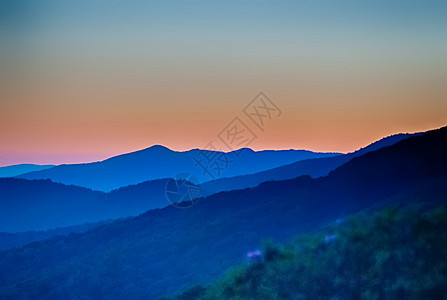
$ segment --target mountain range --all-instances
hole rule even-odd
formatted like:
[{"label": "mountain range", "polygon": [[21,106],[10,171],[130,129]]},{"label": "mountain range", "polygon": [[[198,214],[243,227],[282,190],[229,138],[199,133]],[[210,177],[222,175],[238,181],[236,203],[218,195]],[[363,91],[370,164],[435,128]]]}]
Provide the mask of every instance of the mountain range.
[{"label": "mountain range", "polygon": [[314,178],[328,175],[330,171],[335,169],[354,158],[375,150],[385,147],[393,145],[411,136],[416,136],[423,133],[406,134],[400,133],[383,138],[371,144],[356,151],[342,155],[315,159],[307,159],[253,174],[232,177],[230,178],[222,178],[207,182],[202,185],[202,190],[204,195],[209,195],[221,191],[228,191],[250,187],[254,187],[264,182],[274,180],[283,180],[292,179],[304,175],[308,175]]},{"label": "mountain range", "polygon": [[[171,204],[166,195],[166,188],[168,179],[158,179],[120,188],[107,193],[76,186],[57,183],[47,180],[27,180],[19,178],[5,178],[0,180],[0,207],[0,232],[18,232],[46,230],[138,215],[148,210],[167,206]],[[303,175],[326,175],[331,170],[355,157],[376,149],[394,144],[410,136],[406,134],[400,134],[385,138],[355,152],[343,155],[303,160],[295,163],[250,175],[218,179],[201,184],[201,190],[203,197],[219,192],[256,186],[265,181],[290,179]],[[319,155],[311,152],[295,151],[267,151],[255,152],[245,148],[243,155],[235,162],[234,167],[241,165],[255,164],[259,157],[276,157],[281,154],[287,156],[282,161]],[[174,152],[166,148],[152,147],[151,150],[133,153],[124,156],[123,161],[130,161],[139,160],[133,155],[142,156],[147,161],[152,154],[157,158],[161,155],[171,155],[175,157],[186,154],[182,152]],[[91,185],[101,184],[105,180],[89,175]],[[107,162],[113,168],[118,168],[123,162],[117,161]],[[67,165],[67,173],[82,165]],[[59,166],[43,172],[58,171]],[[42,175],[42,172],[33,172],[27,175]],[[100,168],[102,163],[98,163],[94,168]],[[144,167],[140,166],[136,170],[143,171]],[[92,166],[84,165],[87,169]],[[174,166],[173,162],[169,163]]]},{"label": "mountain range", "polygon": [[140,184],[118,189],[108,193],[96,191],[81,187],[56,183],[49,180],[28,180],[16,178],[0,178],[0,227],[0,232],[18,232],[47,230],[62,227],[78,225],[85,223],[93,223],[108,220],[138,215],[150,209],[164,207],[171,204],[166,197],[166,191],[167,179],[148,181]]},{"label": "mountain range", "polygon": [[222,177],[230,177],[255,173],[310,158],[332,157],[341,154],[337,153],[318,153],[305,150],[275,150],[255,151],[245,148],[228,153],[217,151],[194,149],[182,152],[174,151],[160,145],[156,145],[149,148],[134,152],[117,156],[98,162],[79,164],[60,165],[49,169],[26,173],[17,177],[27,179],[50,179],[54,182],[83,187],[106,192],[126,186],[156,179],[170,178],[179,173],[188,173],[194,175],[200,183]]},{"label": "mountain range", "polygon": [[351,213],[366,209],[373,210],[389,205],[402,205],[410,203],[430,207],[447,202],[447,127],[417,136],[412,136],[393,145],[384,147],[354,158],[332,171],[326,176],[315,178],[304,176],[289,180],[264,182],[257,187],[218,193],[199,200],[196,204],[188,209],[178,209],[172,206],[149,211],[137,217],[129,218],[102,225],[82,233],[75,233],[29,244],[21,248],[2,252],[0,256],[0,298],[8,298],[20,292],[23,297],[46,299],[74,297],[120,298],[145,299],[174,294],[196,283],[206,283],[220,275],[228,267],[243,262],[247,252],[258,247],[262,239],[269,238],[279,241],[284,241],[296,233],[310,231],[341,218]]},{"label": "mountain range", "polygon": [[40,171],[54,167],[54,165],[46,165],[26,164],[17,164],[19,165],[15,165],[0,167],[0,178],[11,177],[13,177],[21,175],[27,173],[35,171]]}]

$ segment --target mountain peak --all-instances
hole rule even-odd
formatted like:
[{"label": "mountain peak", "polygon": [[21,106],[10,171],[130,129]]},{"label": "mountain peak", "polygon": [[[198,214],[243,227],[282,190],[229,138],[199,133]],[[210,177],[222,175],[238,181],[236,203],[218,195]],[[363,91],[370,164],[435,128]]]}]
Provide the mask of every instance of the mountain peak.
[{"label": "mountain peak", "polygon": [[247,147],[243,148],[241,148],[230,152],[243,152],[241,151],[248,152],[257,152],[252,149]]},{"label": "mountain peak", "polygon": [[144,150],[160,151],[172,151],[172,150],[162,145],[154,145],[152,146],[147,148]]}]

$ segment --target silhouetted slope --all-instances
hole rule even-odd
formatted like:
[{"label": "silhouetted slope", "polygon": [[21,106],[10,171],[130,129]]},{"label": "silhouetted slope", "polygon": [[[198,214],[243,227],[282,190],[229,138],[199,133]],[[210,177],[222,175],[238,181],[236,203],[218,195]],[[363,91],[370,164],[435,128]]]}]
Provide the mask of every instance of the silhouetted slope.
[{"label": "silhouetted slope", "polygon": [[423,133],[415,134],[397,134],[384,138],[354,152],[342,155],[330,157],[303,160],[290,164],[253,174],[233,177],[229,178],[223,178],[203,183],[202,185],[203,195],[209,195],[221,191],[227,191],[257,186],[263,182],[274,180],[283,180],[292,179],[304,175],[309,175],[314,178],[327,175],[333,170],[354,158],[375,150],[395,144],[411,136],[417,136]]},{"label": "silhouetted slope", "polygon": [[[150,211],[137,217],[115,222],[81,234],[73,234],[68,237],[57,238],[28,245],[22,249],[3,252],[0,256],[0,287],[0,297],[12,296],[19,291],[25,297],[51,298],[84,297],[153,298],[157,296],[178,292],[188,285],[212,280],[228,267],[241,262],[246,252],[258,246],[261,239],[271,237],[281,241],[296,233],[314,229],[342,215],[364,209],[383,205],[416,202],[429,206],[447,201],[447,165],[441,154],[447,151],[446,127],[419,137],[412,137],[393,146],[387,147],[354,160],[325,177],[314,179],[307,176],[291,180],[264,183],[255,188],[216,194],[201,200],[189,209],[179,209],[172,207]],[[401,167],[412,163],[411,171]],[[424,159],[419,153],[425,153]],[[409,157],[417,161],[408,161]]]},{"label": "silhouetted slope", "polygon": [[0,251],[3,251],[9,249],[21,247],[32,242],[38,241],[51,238],[58,236],[63,236],[68,235],[71,233],[77,233],[84,232],[100,225],[107,224],[106,220],[105,222],[89,223],[73,226],[57,228],[45,231],[32,231],[13,233],[0,232]]},{"label": "silhouetted slope", "polygon": [[46,165],[26,164],[17,164],[19,165],[15,165],[0,167],[0,178],[11,177],[18,176],[27,173],[35,171],[39,171],[47,169],[54,167],[54,165]]},{"label": "silhouetted slope", "polygon": [[[44,181],[45,187],[38,187],[39,181],[35,181],[32,185],[28,182],[13,180],[0,181],[0,194],[8,195],[8,199],[0,201],[0,217],[3,213],[4,218],[0,218],[0,231],[12,231],[45,230],[58,227],[78,225],[84,222],[97,222],[106,219],[134,216],[151,209],[164,207],[170,204],[167,200],[165,195],[166,179],[161,179],[140,183],[115,190],[105,195],[97,193],[95,197],[88,191],[84,189],[85,198],[93,197],[88,206],[89,213],[85,214],[79,208],[83,203],[77,199],[77,194],[69,195],[70,188],[63,189],[59,186]],[[257,185],[265,181],[296,177],[302,173],[309,172],[313,174],[320,172],[326,173],[351,157],[370,150],[394,143],[407,137],[401,134],[383,139],[354,153],[326,158],[308,160],[248,176],[229,178],[206,183],[202,185],[202,195],[208,195],[231,188],[240,189]],[[97,168],[108,164],[114,168],[121,167],[126,170],[125,164],[129,159],[139,161],[160,155],[167,157],[176,157],[185,153],[177,153],[160,146],[155,146],[149,149],[117,157],[98,163]],[[237,160],[232,167],[238,172],[242,172],[241,168],[247,164],[252,165],[256,164],[259,156],[272,157],[284,156],[285,161],[296,158],[299,154],[303,159],[306,155],[315,156],[313,152],[299,151],[267,151],[257,152],[247,149],[243,155],[243,162]],[[79,178],[83,178],[84,169],[85,165],[68,165],[56,167],[61,170],[67,167],[69,173],[77,174],[75,170],[79,170]],[[117,172],[121,174],[116,178],[124,178],[125,172]],[[22,205],[27,206],[28,210],[21,210]],[[84,179],[90,180],[92,174]],[[23,222],[15,222],[22,219],[27,221]],[[60,217],[69,214],[69,218]],[[44,170],[38,174],[45,174]],[[109,174],[109,178],[115,174]],[[56,191],[53,187],[59,187]],[[174,165],[172,160],[169,164]],[[139,169],[144,169],[140,165]],[[295,166],[299,166],[298,170]]]},{"label": "silhouetted slope", "polygon": [[268,242],[256,257],[252,257],[248,262],[230,269],[219,281],[208,287],[194,286],[175,298],[165,298],[173,300],[267,299],[445,299],[447,295],[447,287],[445,283],[447,271],[447,207],[443,205],[432,210],[417,209],[413,207],[388,208],[377,212],[369,210],[350,216],[342,222],[336,222],[317,232],[298,236],[284,246],[276,246]]},{"label": "silhouetted slope", "polygon": [[46,229],[54,227],[58,227],[90,222],[92,217],[99,214],[105,216],[103,213],[107,206],[106,200],[103,193],[93,191],[83,188],[54,183],[48,180],[28,180],[12,178],[0,178],[0,231],[25,231],[35,229]]},{"label": "silhouetted slope", "polygon": [[0,178],[0,232],[9,232],[39,230],[43,230],[105,220],[138,215],[150,209],[166,206],[170,204],[165,195],[166,179],[150,181],[133,186],[126,187],[106,193],[75,186],[69,186],[47,180],[29,180],[13,178]]},{"label": "silhouetted slope", "polygon": [[[84,190],[84,198],[94,197],[87,206],[77,199],[78,194],[69,195],[71,189],[67,187],[63,189],[61,185],[56,185],[43,180],[45,186],[38,187],[40,181],[36,181],[31,184],[25,181],[7,179],[0,181],[0,194],[4,194],[8,198],[0,202],[1,212],[5,217],[0,219],[0,231],[12,231],[45,230],[52,228],[76,225],[85,222],[96,222],[106,219],[134,216],[154,208],[159,208],[169,205],[165,195],[166,179],[145,182],[140,184],[119,189],[105,195]],[[296,177],[293,172],[298,172],[292,168],[289,174],[287,170],[288,166],[241,178],[255,178],[253,182],[244,180],[239,177],[227,179],[241,183],[233,187],[244,188],[251,185],[256,185],[261,181],[271,180],[273,174],[275,181],[284,177]],[[321,165],[325,168],[333,168],[342,161],[348,159],[357,153],[347,155],[313,160],[305,160],[298,164],[302,166],[308,166],[314,172],[320,170],[317,166]],[[364,153],[373,148],[378,148],[403,139],[406,135],[398,135],[384,139],[358,151]],[[208,195],[220,191],[219,181],[202,184],[203,194]],[[153,147],[154,151],[173,152],[163,147]],[[83,204],[90,212],[84,214],[80,208]],[[23,205],[29,208],[26,210],[22,210]],[[69,214],[69,218],[60,217]],[[21,222],[15,222],[22,219],[27,221]],[[252,159],[248,154],[246,160]],[[285,151],[292,156],[293,152]],[[74,192],[80,189],[73,188]]]},{"label": "silhouetted slope", "polygon": [[166,197],[166,187],[168,179],[159,179],[145,182],[136,185],[132,185],[115,190],[112,191],[106,194],[107,199],[111,205],[116,206],[118,211],[123,212],[129,212],[128,214],[120,216],[138,215],[150,209],[166,207],[171,204]]},{"label": "silhouetted slope", "polygon": [[[195,149],[182,152],[173,151],[162,146],[154,146],[146,149],[118,156],[99,162],[80,164],[62,165],[46,170],[24,174],[18,177],[29,179],[50,179],[55,182],[80,186],[102,191],[108,191],[129,185],[155,179],[170,178],[179,173],[191,173],[201,182],[213,179],[197,166],[194,157],[205,159],[203,154],[210,157],[219,153]],[[226,161],[220,162],[221,176],[229,177],[258,172],[305,159],[338,155],[338,153],[316,153],[304,150],[261,151],[257,152],[250,149],[245,149],[237,159],[231,152],[228,156],[229,166]],[[216,168],[215,164],[211,165],[210,169]],[[213,171],[213,175],[217,175],[217,171]]]},{"label": "silhouetted slope", "polygon": [[[381,178],[386,178],[390,180],[402,182],[414,178],[422,178],[429,179],[433,177],[438,177],[446,172],[447,158],[447,126],[440,129],[427,132],[422,135],[403,140],[391,147],[382,148],[353,159],[339,168],[330,173],[330,177],[339,179],[354,181],[358,183],[362,183],[366,182],[368,185],[371,181],[384,180]],[[363,176],[357,176],[360,172]],[[366,173],[362,170],[369,170]]]}]

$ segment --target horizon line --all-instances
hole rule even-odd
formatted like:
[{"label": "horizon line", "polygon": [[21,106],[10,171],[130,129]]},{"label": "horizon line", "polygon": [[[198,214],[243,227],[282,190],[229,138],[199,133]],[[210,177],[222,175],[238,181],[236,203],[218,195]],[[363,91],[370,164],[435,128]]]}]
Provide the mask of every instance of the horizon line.
[{"label": "horizon line", "polygon": [[127,152],[120,153],[111,155],[109,154],[103,154],[104,158],[96,160],[87,160],[89,161],[82,160],[69,162],[55,163],[48,162],[44,163],[38,163],[29,161],[25,161],[20,163],[10,164],[0,164],[0,168],[13,166],[30,164],[43,166],[46,165],[53,165],[55,166],[66,165],[85,164],[101,162],[117,157],[126,155],[138,152],[147,150],[154,147],[163,147],[163,148],[173,152],[182,153],[191,151],[195,150],[214,151],[229,153],[239,151],[242,149],[248,149],[254,152],[271,151],[308,151],[316,153],[348,154],[357,151],[385,138],[397,135],[404,134],[408,134],[423,133],[445,127],[446,125],[434,128],[423,131],[401,132],[389,134],[382,137],[378,139],[372,141],[365,145],[361,147],[348,152],[328,151],[319,151],[314,149],[298,148],[262,149],[255,149],[248,147],[244,147],[234,150],[227,151],[217,150],[202,149],[197,147],[196,148],[186,149],[171,148],[165,145],[159,144],[154,144],[148,147],[143,148]]}]

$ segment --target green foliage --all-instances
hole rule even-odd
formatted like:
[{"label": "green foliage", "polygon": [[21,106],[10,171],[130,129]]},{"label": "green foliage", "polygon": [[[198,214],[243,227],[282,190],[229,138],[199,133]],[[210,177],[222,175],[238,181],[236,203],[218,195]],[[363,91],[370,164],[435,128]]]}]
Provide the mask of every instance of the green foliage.
[{"label": "green foliage", "polygon": [[[221,280],[195,295],[195,299],[349,299],[442,299],[447,297],[447,206],[426,212],[413,208],[389,208],[370,216],[365,213],[355,215],[341,224],[332,226],[314,234],[297,236],[290,244],[283,246],[276,246],[269,242],[264,247],[264,261],[255,263],[249,263],[233,268]],[[177,299],[189,299],[184,297],[187,292]]]}]

